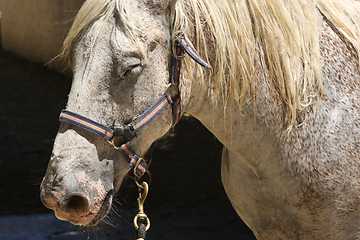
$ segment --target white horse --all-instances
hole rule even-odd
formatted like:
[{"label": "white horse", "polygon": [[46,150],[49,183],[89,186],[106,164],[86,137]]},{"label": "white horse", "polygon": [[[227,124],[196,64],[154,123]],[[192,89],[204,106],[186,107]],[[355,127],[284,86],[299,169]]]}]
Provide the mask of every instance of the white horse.
[{"label": "white horse", "polygon": [[[115,146],[121,146],[128,141],[132,148],[132,156],[144,157],[153,142],[167,133],[173,124],[172,109],[167,107],[152,121],[139,132],[133,132],[124,127],[138,117],[168,89],[172,55],[176,50],[176,37],[185,36],[205,60],[212,66],[213,70],[204,69],[187,55],[182,61],[179,89],[170,87],[170,98],[180,92],[182,109],[201,121],[224,145],[222,159],[222,181],[233,208],[259,239],[360,239],[360,141],[359,14],[359,3],[351,0],[130,0],[87,0],[79,12],[64,44],[63,55],[69,58],[75,75],[66,110],[61,114],[65,122],[61,124],[47,172],[41,186],[41,197],[45,205],[54,210],[58,218],[82,225],[95,225],[108,213],[112,197],[130,168],[126,157],[100,136],[85,130],[85,125],[107,126],[104,136],[112,141]],[[114,140],[112,129],[117,128],[131,135]]]}]

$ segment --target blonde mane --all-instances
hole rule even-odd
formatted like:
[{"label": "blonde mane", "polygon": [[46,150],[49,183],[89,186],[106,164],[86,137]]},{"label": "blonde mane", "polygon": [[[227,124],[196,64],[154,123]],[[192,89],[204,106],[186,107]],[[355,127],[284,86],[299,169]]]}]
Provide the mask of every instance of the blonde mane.
[{"label": "blonde mane", "polygon": [[[209,51],[215,51],[215,59],[209,59],[214,69],[211,78],[212,83],[223,102],[232,99],[241,106],[244,96],[249,93],[254,97],[255,81],[258,71],[259,64],[267,67],[272,82],[282,98],[288,110],[288,130],[295,125],[297,114],[316,102],[322,94],[321,69],[321,61],[319,49],[318,11],[334,26],[341,37],[351,44],[355,54],[359,57],[358,16],[359,2],[350,0],[224,0],[178,0],[170,11],[175,24],[172,34],[180,28],[184,33],[195,37],[194,46],[206,59]],[[87,0],[79,12],[65,41],[62,55],[67,57],[74,39],[78,38],[93,23],[100,24],[98,20],[106,20],[110,18],[115,10],[129,33],[138,31],[131,23],[130,11],[126,11],[129,0]],[[99,35],[102,27],[97,27]],[[259,57],[261,51],[264,57]]]}]

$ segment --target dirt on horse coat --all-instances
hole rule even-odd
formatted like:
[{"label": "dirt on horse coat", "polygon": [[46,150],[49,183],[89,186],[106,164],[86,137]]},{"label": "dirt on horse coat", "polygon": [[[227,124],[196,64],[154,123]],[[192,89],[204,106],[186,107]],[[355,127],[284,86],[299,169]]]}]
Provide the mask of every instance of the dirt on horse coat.
[{"label": "dirt on horse coat", "polygon": [[[311,1],[245,0],[241,1],[189,0],[101,0],[88,0],[80,11],[64,44],[63,54],[71,59],[74,76],[67,109],[107,126],[116,126],[131,122],[157,100],[167,90],[173,37],[180,30],[213,67],[213,72],[202,69],[187,57],[183,61],[180,88],[183,109],[201,121],[224,145],[222,160],[222,181],[230,201],[238,214],[259,239],[360,239],[359,149],[360,115],[358,16],[359,3],[351,1]],[[112,196],[129,170],[128,163],[122,154],[105,140],[78,127],[62,122],[55,141],[53,153],[41,187],[41,197],[44,204],[55,211],[58,218],[82,225],[94,225],[107,215],[111,205]],[[143,157],[153,142],[167,133],[172,126],[172,110],[168,108],[131,140],[132,146],[138,156]]]}]

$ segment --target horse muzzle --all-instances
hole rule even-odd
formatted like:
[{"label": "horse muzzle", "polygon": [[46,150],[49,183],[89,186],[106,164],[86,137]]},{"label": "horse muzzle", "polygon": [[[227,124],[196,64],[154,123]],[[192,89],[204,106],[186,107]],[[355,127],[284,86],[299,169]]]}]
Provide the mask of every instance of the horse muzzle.
[{"label": "horse muzzle", "polygon": [[[113,164],[109,161],[105,160],[101,161],[97,160],[86,160],[81,158],[73,157],[66,158],[58,155],[52,158],[45,176],[41,184],[40,190],[40,194],[42,202],[47,208],[52,209],[60,220],[68,221],[76,225],[95,225],[108,214],[111,205],[113,193],[113,183],[114,175]],[[81,152],[78,156],[85,156],[85,153]]]},{"label": "horse muzzle", "polygon": [[45,177],[41,185],[41,200],[46,207],[53,210],[58,219],[68,221],[76,225],[95,225],[108,214],[112,202],[113,190],[107,190],[104,184],[100,180],[94,181],[84,178],[84,172],[80,172],[69,182],[65,182],[64,178],[60,185],[58,182],[56,185],[48,182]]}]

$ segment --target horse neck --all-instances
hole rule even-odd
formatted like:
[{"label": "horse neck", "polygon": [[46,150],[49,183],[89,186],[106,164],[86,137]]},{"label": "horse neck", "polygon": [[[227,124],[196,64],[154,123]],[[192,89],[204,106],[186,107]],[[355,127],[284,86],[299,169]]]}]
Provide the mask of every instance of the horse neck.
[{"label": "horse neck", "polygon": [[[283,115],[281,107],[283,103],[281,99],[274,89],[265,66],[261,66],[260,62],[254,63],[254,66],[258,66],[256,76],[258,76],[254,83],[256,99],[255,101],[251,95],[247,103],[245,98],[242,107],[229,97],[225,102],[220,95],[215,93],[216,87],[212,85],[212,81],[210,78],[210,71],[206,70],[199,74],[196,64],[192,61],[189,66],[191,70],[182,72],[183,76],[182,82],[184,89],[191,89],[189,93],[182,90],[182,94],[190,97],[188,98],[184,96],[184,110],[196,118],[209,130],[229,149],[234,148],[235,151],[239,151],[238,146],[244,142],[244,136],[248,139],[252,139],[256,142],[261,141],[254,138],[255,134],[260,138],[268,138],[269,130],[275,132],[276,139],[282,136],[284,129],[282,117]],[[187,36],[191,43],[197,43],[196,36],[195,22],[192,23]],[[202,46],[198,47],[201,55],[201,49],[216,49],[216,41],[211,40],[211,36],[207,36],[207,44],[206,48]],[[207,51],[207,59],[212,66],[215,67],[215,51]],[[207,34],[211,35],[210,31],[205,24],[202,28]],[[263,55],[260,45],[258,51],[259,56],[258,61]],[[268,123],[272,123],[269,127]]]},{"label": "horse neck", "polygon": [[[248,145],[257,145],[261,141],[263,147],[268,144],[273,144],[283,137],[285,127],[283,119],[283,103],[280,96],[274,89],[270,79],[266,73],[266,69],[259,67],[255,87],[256,96],[255,100],[250,97],[245,98],[241,106],[230,98],[225,102],[215,94],[211,84],[202,82],[199,78],[193,78],[191,82],[191,87],[190,98],[186,104],[185,111],[193,116],[201,122],[226,148],[235,152],[245,152]],[[203,77],[208,80],[208,75]]]},{"label": "horse neck", "polygon": [[237,117],[232,113],[231,113],[230,109],[233,109],[234,112],[238,112],[235,106],[226,106],[220,101],[216,101],[214,96],[207,90],[209,89],[204,89],[204,86],[196,86],[192,85],[192,96],[187,109],[186,108],[186,112],[190,114],[197,119],[211,132],[226,146],[228,146],[231,144],[231,140],[229,137],[233,131],[237,131],[234,127],[233,123],[237,121]]},{"label": "horse neck", "polygon": [[[276,95],[270,85],[265,83],[269,79],[266,79],[263,84],[259,84],[258,89],[259,96],[255,102],[244,103],[242,107],[230,100],[225,104],[220,100],[215,98],[211,90],[209,90],[206,84],[195,83],[198,81],[193,81],[190,100],[188,106],[185,110],[201,122],[224,146],[229,154],[246,166],[258,177],[263,170],[270,168],[272,163],[275,166],[273,161],[264,161],[271,156],[280,156],[279,140],[284,136],[284,126],[281,119],[283,115],[281,113],[282,109],[280,100]],[[278,159],[274,157],[274,161]]]}]

